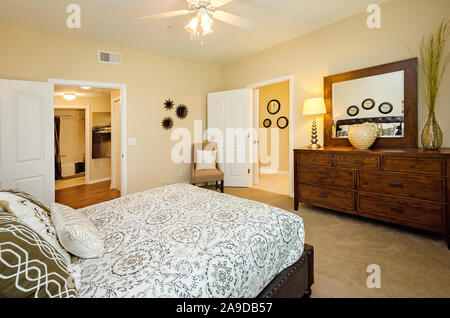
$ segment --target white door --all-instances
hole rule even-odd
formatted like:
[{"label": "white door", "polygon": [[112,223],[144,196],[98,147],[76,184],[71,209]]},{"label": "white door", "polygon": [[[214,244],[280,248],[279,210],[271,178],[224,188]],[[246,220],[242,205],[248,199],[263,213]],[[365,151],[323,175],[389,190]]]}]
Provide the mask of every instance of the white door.
[{"label": "white door", "polygon": [[19,189],[31,194],[47,204],[54,201],[54,130],[52,96],[52,92],[50,83],[0,80],[0,188],[10,188]]},{"label": "white door", "polygon": [[218,154],[221,169],[223,170],[225,177],[225,186],[232,187],[249,187],[249,134],[248,130],[249,126],[249,111],[250,89],[236,90],[212,93],[208,94],[208,129],[213,128],[220,130],[222,133],[222,140],[218,140],[217,136],[211,136],[210,140],[214,140],[218,142],[219,149]]}]

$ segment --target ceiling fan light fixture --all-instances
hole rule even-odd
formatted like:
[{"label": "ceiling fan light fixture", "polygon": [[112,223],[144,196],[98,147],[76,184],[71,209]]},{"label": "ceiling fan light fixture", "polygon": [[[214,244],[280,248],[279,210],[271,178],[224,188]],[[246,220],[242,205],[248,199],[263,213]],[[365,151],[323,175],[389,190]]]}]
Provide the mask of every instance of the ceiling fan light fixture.
[{"label": "ceiling fan light fixture", "polygon": [[199,26],[199,20],[197,16],[194,17],[194,18],[190,20],[190,22],[186,25],[185,30],[196,37],[197,33]]},{"label": "ceiling fan light fixture", "polygon": [[209,34],[214,32],[212,28],[214,21],[205,8],[201,8],[198,12],[196,16],[186,25],[185,30],[194,36],[200,37],[201,36],[205,36]]},{"label": "ceiling fan light fixture", "polygon": [[212,28],[214,21],[210,16],[208,13],[203,13],[200,18],[201,22],[202,35],[204,36],[214,32]]}]

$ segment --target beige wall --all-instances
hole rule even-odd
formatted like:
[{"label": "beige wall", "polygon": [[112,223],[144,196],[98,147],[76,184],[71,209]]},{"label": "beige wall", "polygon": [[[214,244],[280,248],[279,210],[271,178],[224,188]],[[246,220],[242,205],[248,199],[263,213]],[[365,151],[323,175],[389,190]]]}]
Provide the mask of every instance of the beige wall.
[{"label": "beige wall", "polygon": [[[261,82],[289,74],[294,73],[294,100],[295,118],[290,118],[294,125],[294,143],[296,147],[309,145],[311,124],[312,118],[301,116],[301,109],[304,99],[323,96],[323,77],[334,74],[418,56],[419,46],[422,36],[435,31],[443,17],[450,17],[450,0],[392,0],[382,6],[382,28],[378,30],[371,30],[366,27],[367,13],[359,14],[311,33],[222,67],[221,83],[223,89],[231,89],[242,88],[249,84]],[[444,133],[444,146],[450,147],[450,70],[444,78],[438,102],[437,111],[438,120]],[[423,101],[422,76],[420,74],[419,132],[425,124],[427,111]],[[319,131],[322,131],[323,121],[319,122]],[[320,133],[320,142],[323,143],[323,133]]]},{"label": "beige wall", "polygon": [[[95,42],[81,40],[77,38],[38,32],[33,30],[6,26],[0,26],[0,78],[7,79],[37,81],[47,81],[51,78],[121,83],[127,85],[127,137],[137,137],[137,147],[128,147],[128,192],[131,193],[168,183],[188,180],[190,173],[190,164],[176,165],[170,159],[170,150],[176,142],[170,140],[170,133],[161,129],[161,119],[169,113],[162,106],[165,99],[172,98],[177,103],[183,103],[189,106],[189,117],[183,121],[175,119],[175,127],[185,127],[193,131],[194,119],[203,120],[206,127],[206,93],[220,89],[220,68],[217,66],[161,56],[141,51],[122,48]],[[119,66],[97,63],[97,54],[98,48],[122,53],[123,65]]]},{"label": "beige wall", "polygon": [[[64,100],[61,96],[54,96],[54,102],[55,106],[89,106],[90,116],[90,127],[89,131],[92,132],[92,127],[94,123],[92,117],[92,112],[111,112],[111,101],[110,97],[95,97],[97,98],[78,97],[72,101],[68,101]],[[90,146],[90,152],[87,157],[90,159],[89,176],[90,181],[93,181],[112,177],[111,176],[111,159],[109,158],[92,159],[92,133],[89,138]]]},{"label": "beige wall", "polygon": [[[289,126],[285,129],[279,129],[277,126],[277,120],[282,116],[289,118],[289,81],[266,86],[259,88],[259,126],[260,130],[265,129],[263,124],[264,120],[268,118],[272,121],[272,126],[268,129],[267,134],[267,154],[271,157],[271,136],[270,129],[277,129],[279,132],[279,171],[288,172],[289,170]],[[267,107],[268,103],[273,99],[277,99],[281,105],[280,111],[276,114],[272,115],[268,112]],[[267,164],[260,162],[260,167],[266,167],[270,166],[270,163]],[[262,140],[260,135],[260,146],[265,144]]]}]

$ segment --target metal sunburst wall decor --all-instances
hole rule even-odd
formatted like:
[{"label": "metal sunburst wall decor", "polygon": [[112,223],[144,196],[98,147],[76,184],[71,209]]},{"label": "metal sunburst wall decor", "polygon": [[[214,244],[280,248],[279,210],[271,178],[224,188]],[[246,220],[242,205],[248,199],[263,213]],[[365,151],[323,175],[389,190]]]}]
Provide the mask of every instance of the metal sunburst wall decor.
[{"label": "metal sunburst wall decor", "polygon": [[170,117],[165,117],[162,121],[161,126],[162,124],[163,129],[168,130],[172,129],[174,124],[173,119]]},{"label": "metal sunburst wall decor", "polygon": [[180,119],[185,119],[188,115],[189,111],[187,106],[183,104],[180,104],[176,109],[176,116]]},{"label": "metal sunburst wall decor", "polygon": [[174,101],[170,99],[169,99],[165,101],[164,104],[164,108],[167,110],[172,110],[174,106]]}]

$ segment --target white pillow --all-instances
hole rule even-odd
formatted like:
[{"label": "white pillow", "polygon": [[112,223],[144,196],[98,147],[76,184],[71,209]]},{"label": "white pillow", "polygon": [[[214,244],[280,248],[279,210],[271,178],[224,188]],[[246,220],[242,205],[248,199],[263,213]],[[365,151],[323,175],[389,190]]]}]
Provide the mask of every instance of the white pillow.
[{"label": "white pillow", "polygon": [[196,149],[197,159],[196,166],[196,170],[213,170],[217,169],[216,166],[216,159],[217,151],[215,150],[202,150]]},{"label": "white pillow", "polygon": [[51,208],[51,217],[56,229],[58,237],[61,243],[68,251],[77,256],[83,258],[99,258],[103,256],[104,250],[104,240],[92,222],[83,214],[69,207],[56,203],[52,203]]},{"label": "white pillow", "polygon": [[64,257],[70,264],[70,256],[58,241],[56,230],[52,223],[47,211],[25,198],[7,191],[0,191],[0,207],[16,217],[40,235],[51,245],[64,256]]}]

